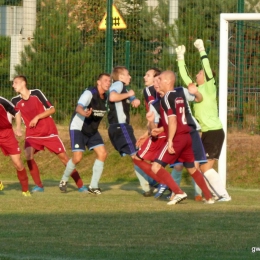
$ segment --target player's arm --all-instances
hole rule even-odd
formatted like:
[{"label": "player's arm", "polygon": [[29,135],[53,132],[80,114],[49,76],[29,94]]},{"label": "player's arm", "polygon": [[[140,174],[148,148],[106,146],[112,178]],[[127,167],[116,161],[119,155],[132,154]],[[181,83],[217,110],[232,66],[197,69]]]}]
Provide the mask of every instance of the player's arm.
[{"label": "player's arm", "polygon": [[187,67],[185,63],[184,56],[186,49],[184,45],[180,45],[182,46],[178,46],[175,50],[176,50],[178,66],[180,75],[186,86],[193,82],[191,76],[189,74]]},{"label": "player's arm", "polygon": [[168,116],[168,152],[172,154],[175,153],[173,145],[173,139],[175,135],[177,127],[177,120],[175,115],[171,115],[173,116]]},{"label": "player's arm", "polygon": [[21,126],[22,122],[21,114],[20,111],[16,113],[15,116],[16,127],[15,134],[20,137],[22,136]]},{"label": "player's arm", "polygon": [[34,117],[30,122],[29,125],[30,128],[36,127],[37,124],[39,120],[46,118],[50,116],[55,113],[55,108],[53,107],[49,107],[51,108],[47,109],[43,112]]},{"label": "player's arm", "polygon": [[131,102],[132,101],[135,99],[135,94],[133,90],[129,90],[129,91],[125,93],[121,93],[123,89],[123,83],[119,81],[118,81],[114,83],[113,83],[109,90],[109,101],[112,102],[119,102],[121,101],[129,98]]},{"label": "player's arm", "polygon": [[205,49],[203,41],[201,39],[197,39],[194,43],[194,46],[198,49],[201,59],[202,66],[205,73],[205,78],[207,82],[213,79],[214,79],[213,73],[211,68],[209,60],[206,52]]},{"label": "player's arm", "polygon": [[188,86],[188,89],[184,88],[183,87],[184,91],[185,97],[187,101],[191,101],[200,102],[203,100],[203,97],[201,93],[199,92],[197,87],[196,84],[192,83],[191,82]]},{"label": "player's arm", "polygon": [[91,92],[92,91],[87,90],[86,89],[80,97],[78,101],[78,103],[75,111],[80,115],[85,117],[89,117],[92,113],[92,108],[88,108],[89,105],[91,101],[93,96]]}]

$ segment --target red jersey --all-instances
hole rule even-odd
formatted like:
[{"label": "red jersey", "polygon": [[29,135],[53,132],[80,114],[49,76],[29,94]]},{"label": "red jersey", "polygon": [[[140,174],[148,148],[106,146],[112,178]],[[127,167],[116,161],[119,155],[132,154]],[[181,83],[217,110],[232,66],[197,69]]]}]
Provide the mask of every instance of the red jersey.
[{"label": "red jersey", "polygon": [[11,118],[15,116],[17,112],[14,107],[14,106],[11,102],[4,98],[0,96],[0,130],[7,129],[12,129],[12,125]]},{"label": "red jersey", "polygon": [[11,101],[14,105],[16,110],[21,112],[22,117],[26,127],[26,137],[44,137],[52,135],[59,135],[54,121],[51,116],[41,119],[37,123],[36,127],[32,128],[29,127],[29,124],[34,117],[48,109],[54,106],[48,101],[44,94],[40,90],[36,89],[34,90],[30,90],[30,95],[28,99],[24,100],[20,95],[13,97]]},{"label": "red jersey", "polygon": [[186,100],[184,100],[182,96],[178,95],[178,93],[177,92],[173,90],[166,93],[164,97],[161,100],[161,104],[160,111],[161,117],[165,132],[167,132],[166,133],[168,137],[168,117],[172,116],[176,116],[177,122],[177,127],[175,135],[175,137],[178,135],[190,133],[190,128],[187,122],[185,115],[185,108]]}]

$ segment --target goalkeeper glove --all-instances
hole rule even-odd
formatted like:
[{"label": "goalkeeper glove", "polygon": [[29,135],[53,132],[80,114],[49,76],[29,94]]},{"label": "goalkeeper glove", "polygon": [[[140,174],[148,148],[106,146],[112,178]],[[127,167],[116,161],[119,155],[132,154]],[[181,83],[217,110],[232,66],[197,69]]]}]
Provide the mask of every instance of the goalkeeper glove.
[{"label": "goalkeeper glove", "polygon": [[204,44],[203,45],[203,40],[199,39],[198,39],[194,42],[194,46],[198,49],[199,52],[204,51],[205,51]]},{"label": "goalkeeper glove", "polygon": [[178,46],[175,50],[177,55],[177,60],[184,60],[184,54],[186,50],[185,46],[184,45],[180,45],[182,46]]}]

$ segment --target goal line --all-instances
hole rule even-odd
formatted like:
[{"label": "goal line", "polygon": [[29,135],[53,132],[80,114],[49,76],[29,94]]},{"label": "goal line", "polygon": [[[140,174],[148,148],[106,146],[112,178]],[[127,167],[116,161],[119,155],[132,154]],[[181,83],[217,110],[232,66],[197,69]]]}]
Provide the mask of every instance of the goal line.
[{"label": "goal line", "polygon": [[227,111],[228,105],[227,107],[228,93],[228,44],[229,22],[236,21],[255,21],[260,20],[260,13],[221,13],[220,16],[220,40],[219,63],[219,103],[221,100],[221,105],[219,105],[219,116],[221,121],[223,125],[223,129],[226,135],[220,157],[218,163],[218,171],[223,182],[226,186],[227,162]]}]

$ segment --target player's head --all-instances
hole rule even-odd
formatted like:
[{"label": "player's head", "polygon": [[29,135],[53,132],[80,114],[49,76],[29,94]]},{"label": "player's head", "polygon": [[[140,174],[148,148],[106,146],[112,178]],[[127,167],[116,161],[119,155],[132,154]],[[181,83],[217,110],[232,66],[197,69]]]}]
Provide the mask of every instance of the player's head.
[{"label": "player's head", "polygon": [[164,94],[174,89],[175,79],[175,75],[173,71],[168,70],[163,72],[159,75],[159,86],[160,92],[163,92]]},{"label": "player's head", "polygon": [[14,90],[19,93],[20,93],[22,89],[26,87],[27,83],[27,80],[25,76],[21,75],[18,75],[14,77],[12,87],[13,85]]},{"label": "player's head", "polygon": [[102,73],[100,74],[99,74],[97,82],[97,86],[99,90],[100,93],[102,94],[106,92],[109,88],[111,84],[111,79],[110,74],[106,73]]},{"label": "player's head", "polygon": [[111,77],[113,81],[122,81],[125,85],[129,85],[130,81],[131,81],[131,77],[128,70],[125,66],[116,66],[118,67],[114,67],[112,72]]},{"label": "player's head", "polygon": [[152,86],[153,84],[153,80],[155,76],[159,75],[161,71],[157,68],[150,68],[146,73],[144,77],[144,80],[145,86]]},{"label": "player's head", "polygon": [[154,77],[153,85],[155,90],[160,96],[161,98],[164,94],[161,90],[160,92],[159,77],[160,74],[158,74],[158,75]]}]

